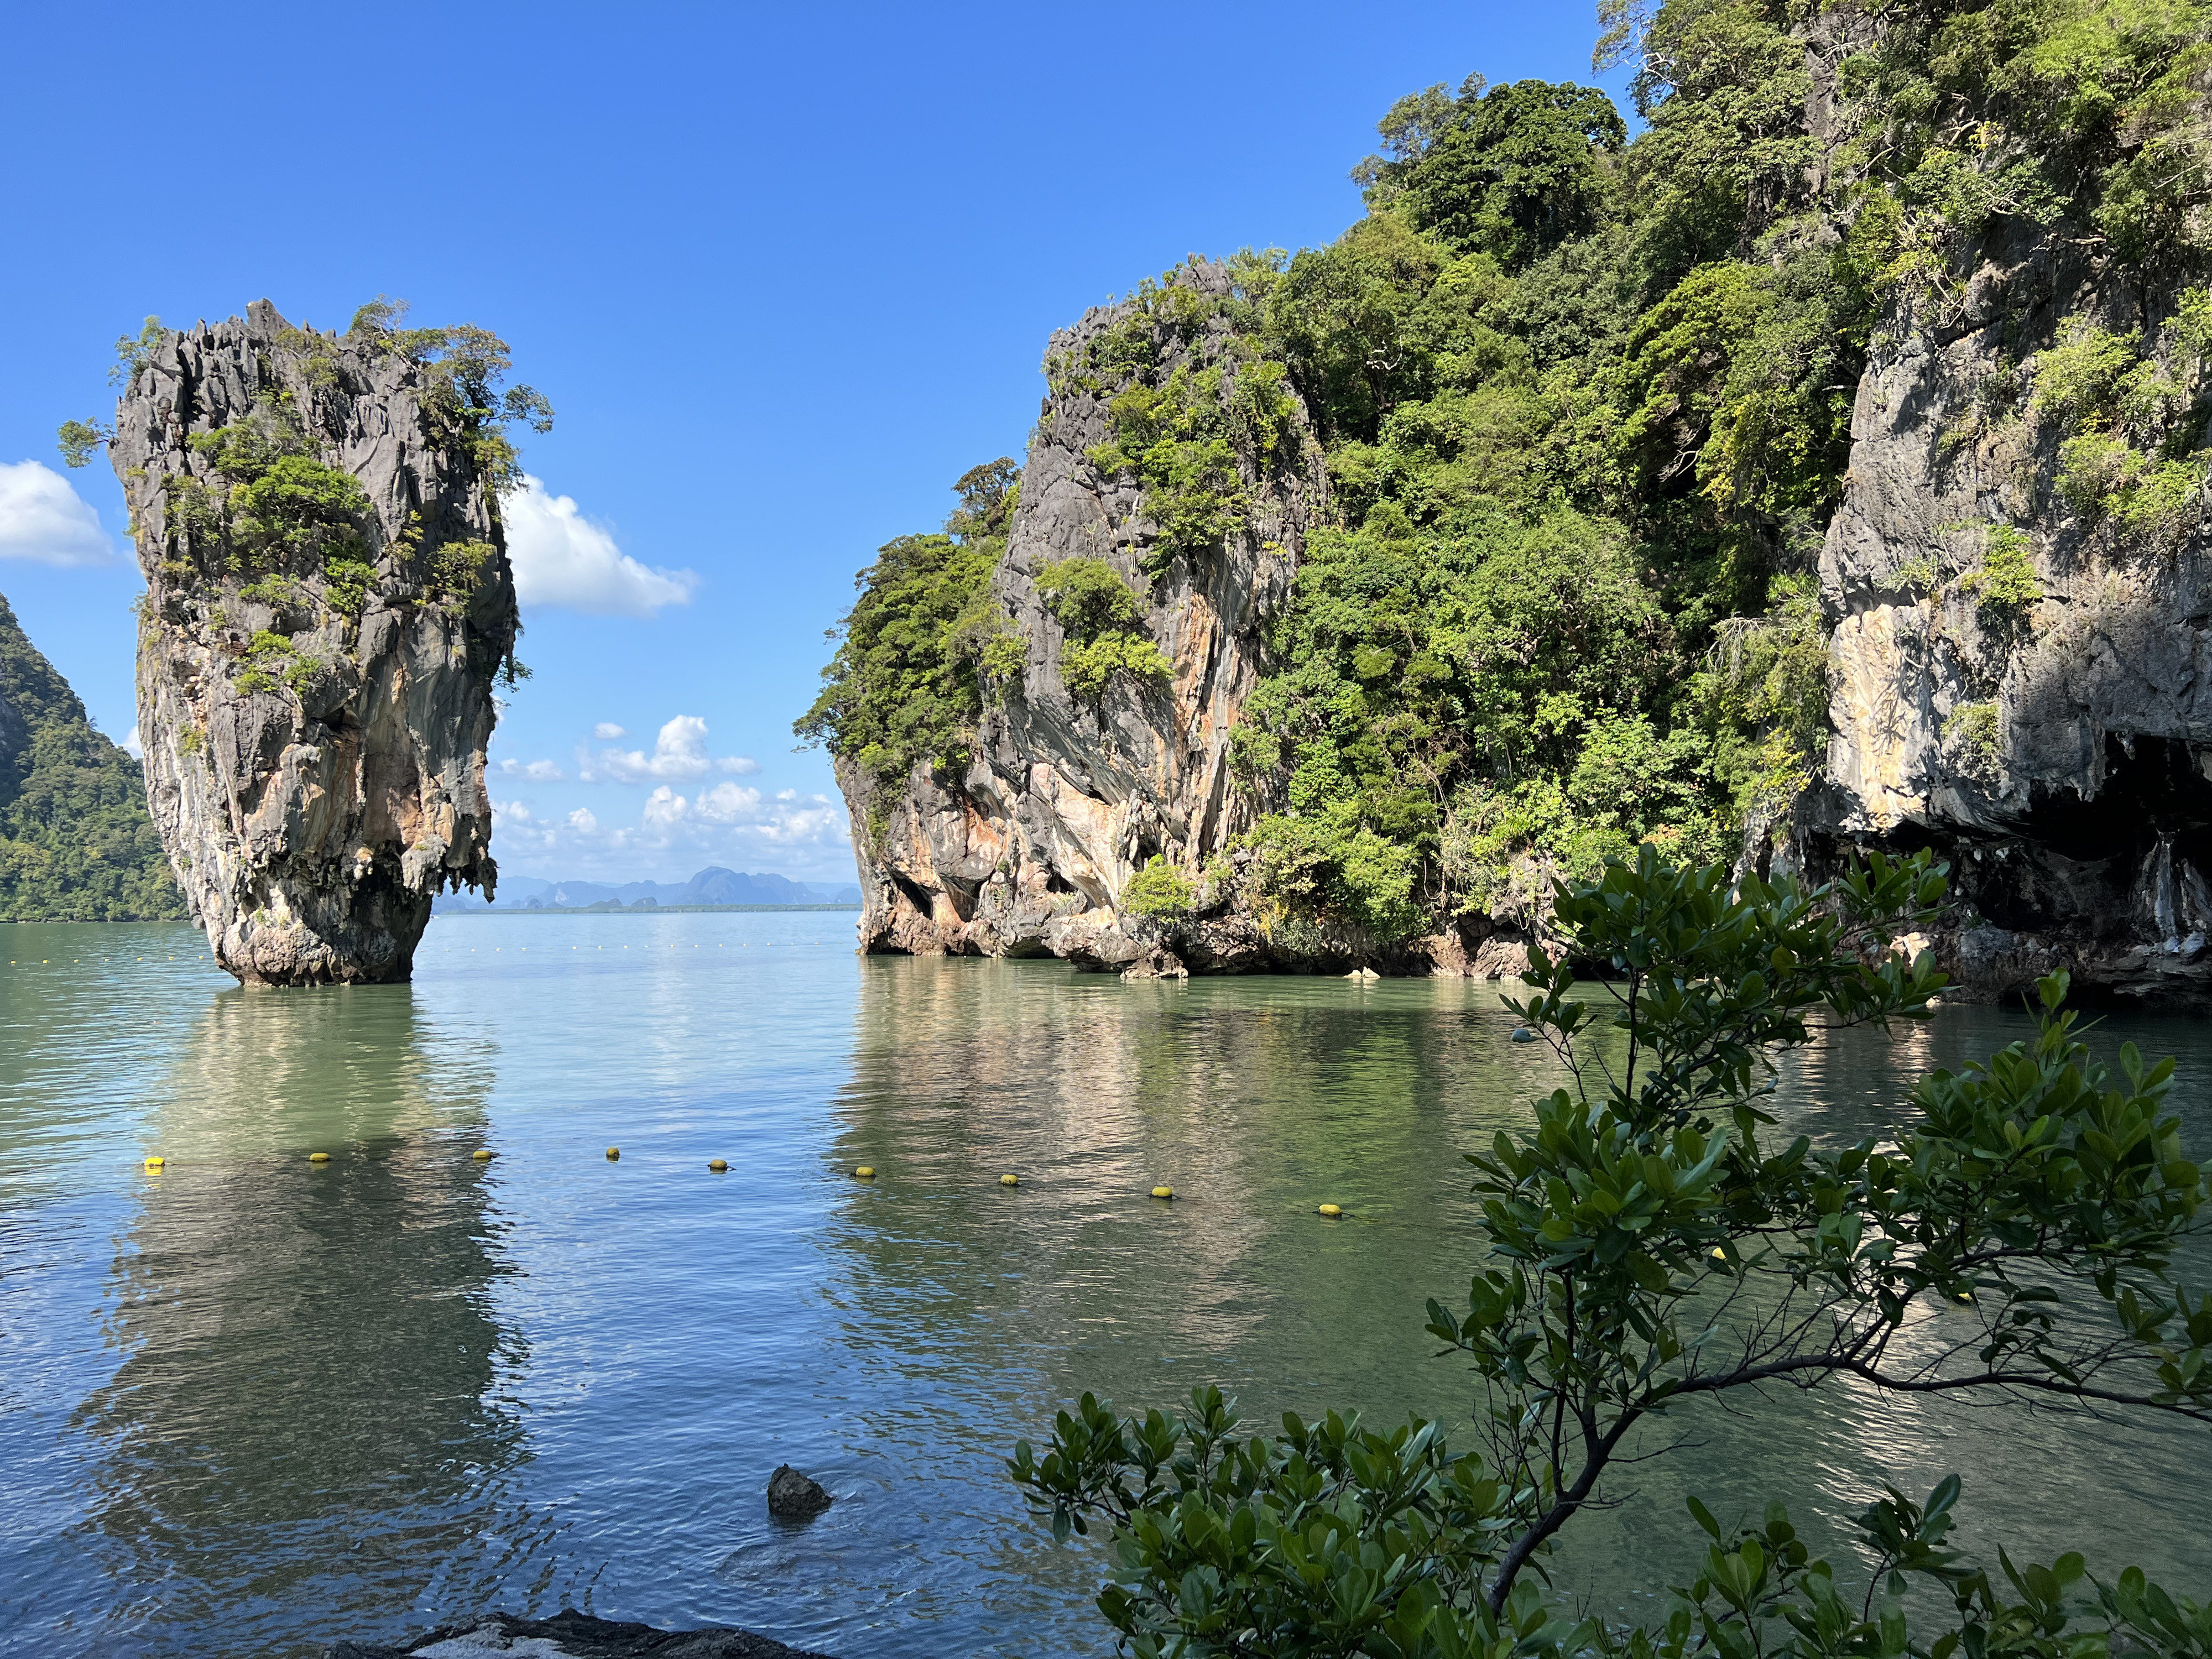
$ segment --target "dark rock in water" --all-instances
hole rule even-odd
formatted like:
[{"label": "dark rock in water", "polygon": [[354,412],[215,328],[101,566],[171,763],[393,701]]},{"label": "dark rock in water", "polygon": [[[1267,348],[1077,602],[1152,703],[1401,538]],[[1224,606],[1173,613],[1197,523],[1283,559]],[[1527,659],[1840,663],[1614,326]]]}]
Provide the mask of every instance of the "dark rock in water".
[{"label": "dark rock in water", "polygon": [[441,1627],[398,1646],[342,1641],[325,1650],[325,1659],[495,1659],[495,1656],[528,1656],[530,1659],[826,1659],[826,1656],[800,1650],[743,1631],[720,1626],[672,1633],[641,1624],[610,1621],[565,1608],[549,1620],[525,1620],[500,1613]]},{"label": "dark rock in water", "polygon": [[1528,1028],[1524,1026],[1516,1028],[1510,1033],[1510,1041],[1517,1043],[1532,1042],[1537,1041],[1537,1034]]},{"label": "dark rock in water", "polygon": [[780,1466],[773,1474],[766,1491],[770,1514],[782,1519],[805,1519],[829,1508],[834,1500],[818,1483],[787,1465]]}]

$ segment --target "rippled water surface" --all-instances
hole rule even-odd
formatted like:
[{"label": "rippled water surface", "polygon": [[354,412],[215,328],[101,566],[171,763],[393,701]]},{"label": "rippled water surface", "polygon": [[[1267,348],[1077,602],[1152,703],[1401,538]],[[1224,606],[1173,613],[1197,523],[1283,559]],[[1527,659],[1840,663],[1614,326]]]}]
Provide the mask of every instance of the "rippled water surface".
[{"label": "rippled water surface", "polygon": [[[0,1652],[30,1654],[307,1653],[335,1637],[388,1638],[484,1607],[750,1626],[844,1656],[1103,1653],[1091,1555],[1054,1550],[1002,1476],[1004,1453],[1081,1389],[1169,1405],[1201,1381],[1232,1388],[1255,1424],[1337,1402],[1465,1420],[1470,1381],[1420,1333],[1426,1296],[1463,1294],[1472,1207],[1462,1162],[1552,1079],[1485,985],[1275,979],[1127,986],[1053,963],[855,958],[847,914],[441,919],[411,987],[249,994],[230,986],[183,927],[0,927]],[[1922,1489],[1954,1468],[1967,1476],[1968,1544],[2045,1553],[2080,1545],[2104,1571],[2133,1561],[2203,1594],[2212,1450],[2203,1437],[1874,1400],[1839,1389],[1682,1419],[1694,1445],[1635,1472],[1559,1572],[1616,1605],[1663,1583],[1681,1556],[1680,1493],[1694,1487],[1723,1512],[1784,1490],[1823,1540],[1884,1480]],[[1922,1068],[1984,1053],[2018,1029],[2016,1016],[1960,1008],[1896,1041],[1855,1032],[1791,1063],[1784,1114],[1816,1136],[1854,1139]],[[2185,1059],[2182,1103],[2204,1151],[2212,1044],[2202,1023],[2132,1017],[2106,1028]],[[781,1462],[815,1474],[838,1502],[803,1528],[770,1522],[762,1489]]]}]

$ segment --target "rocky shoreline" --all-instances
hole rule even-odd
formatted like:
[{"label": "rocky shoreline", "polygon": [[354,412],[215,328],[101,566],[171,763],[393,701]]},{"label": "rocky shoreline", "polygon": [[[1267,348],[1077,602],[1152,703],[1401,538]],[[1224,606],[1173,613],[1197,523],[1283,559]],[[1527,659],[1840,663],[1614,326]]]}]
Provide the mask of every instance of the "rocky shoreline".
[{"label": "rocky shoreline", "polygon": [[608,1620],[566,1608],[547,1620],[528,1620],[499,1613],[440,1627],[396,1646],[343,1640],[325,1649],[325,1659],[829,1659],[823,1655],[734,1628],[714,1626],[684,1632],[666,1632],[642,1624]]}]

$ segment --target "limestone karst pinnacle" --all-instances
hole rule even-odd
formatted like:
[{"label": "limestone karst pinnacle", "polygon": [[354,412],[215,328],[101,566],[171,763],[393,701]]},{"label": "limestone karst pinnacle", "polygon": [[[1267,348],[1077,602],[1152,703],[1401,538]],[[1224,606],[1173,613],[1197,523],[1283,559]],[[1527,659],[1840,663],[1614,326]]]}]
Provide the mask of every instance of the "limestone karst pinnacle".
[{"label": "limestone karst pinnacle", "polygon": [[342,336],[293,327],[264,299],[239,319],[161,334],[131,369],[110,444],[148,587],[138,635],[138,708],[151,814],[188,901],[221,965],[247,985],[404,981],[438,890],[495,884],[484,770],[497,674],[512,671],[518,609],[495,499],[501,468],[514,465],[484,386],[505,365],[503,347],[480,332],[398,334],[375,319]]}]

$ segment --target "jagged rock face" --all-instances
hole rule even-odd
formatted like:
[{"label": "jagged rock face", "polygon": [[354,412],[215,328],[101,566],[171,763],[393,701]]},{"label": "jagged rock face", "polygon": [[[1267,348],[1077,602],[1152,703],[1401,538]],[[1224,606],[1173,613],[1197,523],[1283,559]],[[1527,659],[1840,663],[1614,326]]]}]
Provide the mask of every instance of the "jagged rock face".
[{"label": "jagged rock face", "polygon": [[[1799,805],[1797,832],[1814,868],[1833,867],[1853,845],[1934,846],[1952,862],[1959,915],[1932,941],[1966,993],[2008,995],[2054,966],[2068,966],[2084,986],[2128,995],[2202,999],[2212,993],[2212,541],[2202,526],[2165,538],[2125,533],[2107,516],[2075,511],[2056,487],[2060,434],[2027,404],[2038,349],[2049,349],[2064,319],[2083,313],[2127,329],[2170,314],[2179,295],[2131,289],[2124,273],[2095,273],[2054,238],[2008,249],[1979,270],[1942,324],[1885,330],[1857,392],[1847,492],[1823,548],[1822,587],[1833,625],[1830,664],[1833,732],[1826,781]],[[1951,577],[1975,563],[1994,524],[2025,532],[2044,599],[2019,615],[1999,612]]]},{"label": "jagged rock face", "polygon": [[[438,890],[493,885],[492,819],[483,778],[495,674],[517,632],[514,591],[495,506],[464,441],[436,412],[422,367],[374,343],[295,330],[264,300],[245,318],[168,335],[126,388],[111,447],[149,586],[138,653],[138,708],[151,814],[191,906],[222,966],[248,985],[404,980]],[[362,495],[334,491],[327,472],[265,468],[248,495],[240,478],[256,471],[207,434],[252,427],[262,456],[282,450],[356,479]]]},{"label": "jagged rock face", "polygon": [[[1138,483],[1102,473],[1085,456],[1111,437],[1110,388],[1054,390],[1021,475],[1020,497],[994,589],[1027,649],[1021,678],[981,721],[972,765],[955,781],[917,765],[902,788],[888,793],[850,762],[838,763],[863,870],[865,951],[1064,956],[1088,967],[1181,971],[1182,962],[1115,904],[1133,872],[1158,854],[1194,878],[1252,820],[1253,804],[1231,786],[1229,733],[1259,676],[1262,623],[1286,600],[1306,530],[1325,496],[1324,476],[1300,405],[1283,464],[1264,471],[1240,456],[1250,507],[1247,527],[1213,552],[1175,556],[1156,577],[1144,574],[1161,531],[1144,513]],[[1080,555],[1104,561],[1146,597],[1145,630],[1173,662],[1170,684],[1115,681],[1097,699],[1073,696],[1060,676],[1066,637],[1036,586],[1046,565]],[[1277,953],[1251,919],[1231,915],[1178,930],[1190,967],[1229,972],[1275,965]],[[1220,360],[1231,326],[1217,314],[1194,341],[1160,334],[1161,372]],[[1051,340],[1047,361],[1067,361],[1133,314],[1127,303],[1095,309]],[[1227,293],[1228,278],[1217,266],[1188,266],[1173,278],[1212,297]]]}]

